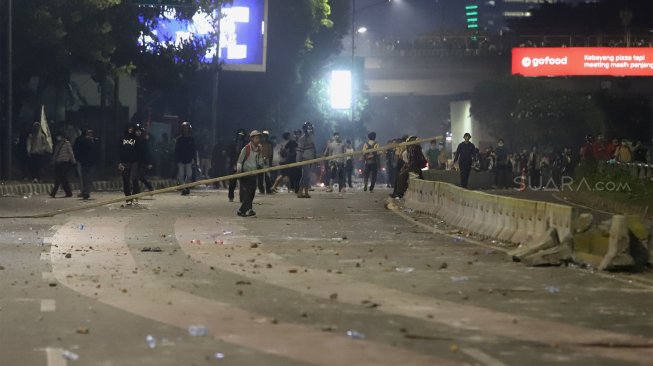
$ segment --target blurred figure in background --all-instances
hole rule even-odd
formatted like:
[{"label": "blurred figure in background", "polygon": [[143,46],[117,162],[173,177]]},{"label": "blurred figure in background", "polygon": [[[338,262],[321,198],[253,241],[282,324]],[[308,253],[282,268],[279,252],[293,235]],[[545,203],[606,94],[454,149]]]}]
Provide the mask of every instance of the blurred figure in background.
[{"label": "blurred figure in background", "polygon": [[72,192],[68,178],[69,173],[71,169],[76,163],[72,145],[68,139],[64,136],[63,132],[58,132],[56,135],[56,144],[51,161],[54,166],[55,180],[54,186],[50,194],[53,199],[56,195],[60,186],[63,188],[66,198],[72,197]]}]

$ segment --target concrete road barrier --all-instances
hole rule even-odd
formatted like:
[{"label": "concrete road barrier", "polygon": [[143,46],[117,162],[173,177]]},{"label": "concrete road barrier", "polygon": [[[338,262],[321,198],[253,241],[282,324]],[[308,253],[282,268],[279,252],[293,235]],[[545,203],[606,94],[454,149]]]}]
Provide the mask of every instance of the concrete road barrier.
[{"label": "concrete road barrier", "polygon": [[491,238],[518,244],[522,244],[544,236],[551,228],[555,229],[562,240],[571,234],[572,223],[577,215],[577,211],[569,206],[560,205],[489,194],[488,193],[466,190],[449,183],[411,179],[406,197],[406,205],[414,210],[441,218],[450,225],[466,230],[486,238]]}]

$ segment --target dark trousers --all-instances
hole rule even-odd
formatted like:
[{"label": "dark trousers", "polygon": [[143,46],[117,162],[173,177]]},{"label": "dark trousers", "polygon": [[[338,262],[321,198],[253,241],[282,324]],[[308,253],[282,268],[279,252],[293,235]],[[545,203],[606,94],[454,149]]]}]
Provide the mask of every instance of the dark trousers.
[{"label": "dark trousers", "polygon": [[386,165],[387,177],[388,178],[387,183],[388,187],[393,187],[394,189],[396,177],[396,172],[395,168],[392,163],[388,162]]},{"label": "dark trousers", "polygon": [[82,196],[88,198],[91,192],[95,173],[95,167],[91,166],[81,166],[79,172],[80,173],[81,189]]},{"label": "dark trousers", "polygon": [[55,180],[54,186],[50,196],[55,196],[57,193],[60,186],[62,187],[67,197],[72,195],[70,184],[68,179],[68,175],[72,165],[71,163],[65,162],[63,163],[56,163],[54,168]]},{"label": "dark trousers", "polygon": [[147,171],[147,165],[143,163],[139,163],[139,166],[138,179],[148,190],[149,191],[153,191],[154,189],[152,185],[147,179],[146,175]]},{"label": "dark trousers", "polygon": [[127,196],[140,193],[138,178],[138,163],[124,163],[125,168],[122,172],[123,188],[124,195]]},{"label": "dark trousers", "polygon": [[469,180],[471,169],[471,164],[467,165],[460,164],[460,186],[467,189],[468,187]]},{"label": "dark trousers", "polygon": [[367,187],[368,185],[368,181],[369,179],[370,186],[370,190],[373,190],[375,186],[378,172],[378,165],[376,164],[365,164],[364,171],[364,186]]},{"label": "dark trousers", "polygon": [[40,173],[44,158],[44,156],[39,154],[32,154],[28,159],[29,168],[30,176],[31,179],[39,179],[40,181]]},{"label": "dark trousers", "polygon": [[410,173],[413,173],[417,175],[419,179],[424,179],[422,170],[419,168],[411,168],[405,167],[398,175],[396,191],[397,196],[403,197],[409,186]]},{"label": "dark trousers", "polygon": [[349,160],[347,160],[345,167],[346,181],[347,185],[351,188],[353,187],[352,183],[353,167],[353,162],[350,158]]},{"label": "dark trousers", "polygon": [[398,160],[397,164],[393,169],[393,178],[394,176],[393,183],[393,195],[398,195],[399,191],[398,187],[400,182],[400,174],[403,168],[404,163],[403,160]]},{"label": "dark trousers", "polygon": [[509,175],[511,171],[510,167],[506,165],[497,165],[495,168],[495,172],[494,183],[496,187],[503,188],[507,188],[511,186],[511,182],[509,180]]},{"label": "dark trousers", "polygon": [[323,178],[323,182],[325,186],[329,186],[331,182],[331,173],[330,169],[329,162],[325,162],[325,168]]},{"label": "dark trousers", "polygon": [[244,213],[252,209],[253,205],[253,201],[256,193],[257,184],[257,180],[256,176],[251,176],[247,177],[240,178],[240,198],[242,203],[239,212]]},{"label": "dark trousers", "polygon": [[291,186],[295,193],[298,193],[300,188],[300,183],[302,175],[302,172],[301,167],[290,168],[290,174]]},{"label": "dark trousers", "polygon": [[340,163],[332,163],[330,169],[330,176],[332,181],[337,181],[337,182],[339,186],[339,190],[342,190],[345,186],[345,169],[344,164]]},{"label": "dark trousers", "polygon": [[[229,183],[228,190],[229,188],[228,195],[229,200],[233,200],[235,197],[235,188],[236,190],[238,180],[236,179],[232,179],[228,181],[230,182]],[[236,171],[232,169],[231,174],[236,174]]]},{"label": "dark trousers", "polygon": [[270,193],[271,191],[272,184],[271,177],[268,173],[262,173],[264,174],[259,174],[257,179],[258,183],[258,188],[261,194],[264,194],[265,192]]},{"label": "dark trousers", "polygon": [[531,188],[536,189],[538,189],[542,187],[542,179],[541,170],[537,169],[531,169],[530,174],[530,181],[529,183]]}]

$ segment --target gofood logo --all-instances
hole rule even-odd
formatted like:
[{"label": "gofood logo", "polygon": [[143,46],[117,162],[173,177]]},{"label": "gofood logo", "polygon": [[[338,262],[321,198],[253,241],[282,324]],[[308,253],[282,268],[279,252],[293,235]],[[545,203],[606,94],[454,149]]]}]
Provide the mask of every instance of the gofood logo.
[{"label": "gofood logo", "polygon": [[524,57],[521,62],[522,66],[526,68],[532,67],[536,68],[540,66],[549,65],[551,66],[566,65],[568,64],[568,58],[567,56],[560,58],[556,58],[547,56],[543,58],[538,58]]}]

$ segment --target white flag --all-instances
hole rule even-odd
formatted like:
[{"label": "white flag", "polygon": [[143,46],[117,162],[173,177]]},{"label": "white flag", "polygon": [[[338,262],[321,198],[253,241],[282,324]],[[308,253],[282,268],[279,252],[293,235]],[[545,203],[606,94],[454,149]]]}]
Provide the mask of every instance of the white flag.
[{"label": "white flag", "polygon": [[42,105],[41,118],[40,123],[41,127],[41,131],[43,132],[46,137],[46,139],[48,146],[49,153],[53,153],[53,142],[48,123],[45,112],[45,107],[46,106]]}]

